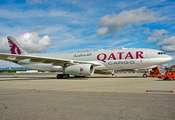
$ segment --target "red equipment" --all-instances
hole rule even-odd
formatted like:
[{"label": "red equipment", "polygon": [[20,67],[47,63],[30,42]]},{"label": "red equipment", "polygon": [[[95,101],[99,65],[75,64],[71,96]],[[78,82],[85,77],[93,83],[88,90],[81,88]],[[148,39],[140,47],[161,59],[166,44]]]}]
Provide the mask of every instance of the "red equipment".
[{"label": "red equipment", "polygon": [[175,71],[171,71],[173,72],[166,72],[165,75],[163,75],[158,78],[160,78],[164,80],[174,80],[175,78]]},{"label": "red equipment", "polygon": [[158,65],[157,67],[153,68],[152,69],[150,72],[149,77],[156,77],[161,75],[161,73]]}]

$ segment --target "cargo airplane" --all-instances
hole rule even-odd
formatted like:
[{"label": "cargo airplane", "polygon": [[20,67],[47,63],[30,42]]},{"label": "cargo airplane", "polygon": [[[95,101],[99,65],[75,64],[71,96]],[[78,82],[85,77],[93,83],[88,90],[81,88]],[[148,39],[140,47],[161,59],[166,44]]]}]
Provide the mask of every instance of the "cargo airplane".
[{"label": "cargo airplane", "polygon": [[63,54],[55,55],[39,56],[35,56],[27,54],[22,48],[15,38],[11,36],[7,36],[11,54],[1,53],[0,54],[0,59],[12,62],[28,68],[45,71],[59,71],[61,67],[63,71],[63,74],[59,74],[58,73],[57,78],[65,78],[63,79],[69,78],[71,74],[72,75],[79,77],[84,76],[90,76],[94,74],[94,73],[105,74],[109,73],[110,74],[114,74],[114,70],[117,69],[137,69],[151,66],[160,65],[168,62],[173,59],[172,58],[171,56],[164,54],[164,52],[158,50],[148,49],[129,49],[113,50],[99,51],[89,52],[77,53]]}]

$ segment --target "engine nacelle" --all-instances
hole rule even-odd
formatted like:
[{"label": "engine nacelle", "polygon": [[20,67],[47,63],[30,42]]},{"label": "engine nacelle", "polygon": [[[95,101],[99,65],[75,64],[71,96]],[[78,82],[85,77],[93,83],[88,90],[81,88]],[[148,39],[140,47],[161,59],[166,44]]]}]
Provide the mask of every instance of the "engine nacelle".
[{"label": "engine nacelle", "polygon": [[76,64],[78,65],[73,65],[65,68],[65,73],[67,74],[79,76],[88,76],[93,75],[94,71],[94,69],[93,65],[89,64]]},{"label": "engine nacelle", "polygon": [[113,72],[113,70],[95,70],[94,73],[101,74],[112,74]]},{"label": "engine nacelle", "polygon": [[52,66],[52,70],[55,71],[63,71],[63,68],[60,66]]}]

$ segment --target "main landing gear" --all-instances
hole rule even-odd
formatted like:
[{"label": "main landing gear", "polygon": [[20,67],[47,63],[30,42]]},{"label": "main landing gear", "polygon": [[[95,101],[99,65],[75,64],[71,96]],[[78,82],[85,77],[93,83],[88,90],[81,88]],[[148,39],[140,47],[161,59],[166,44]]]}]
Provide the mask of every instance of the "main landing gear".
[{"label": "main landing gear", "polygon": [[66,79],[70,78],[70,75],[68,74],[57,74],[57,79]]}]

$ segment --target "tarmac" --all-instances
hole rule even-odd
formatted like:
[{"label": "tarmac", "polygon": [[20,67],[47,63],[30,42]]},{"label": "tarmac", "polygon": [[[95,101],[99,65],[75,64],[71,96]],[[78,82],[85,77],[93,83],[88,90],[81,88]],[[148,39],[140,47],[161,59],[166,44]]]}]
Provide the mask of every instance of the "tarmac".
[{"label": "tarmac", "polygon": [[96,74],[93,76],[85,78],[74,78],[72,75],[70,79],[56,79],[56,74],[41,74],[6,74],[4,75],[0,74],[0,120],[49,120],[108,120],[175,120],[175,81],[165,81],[158,78],[143,78],[141,73],[118,73],[116,77],[109,75],[98,75]]}]

